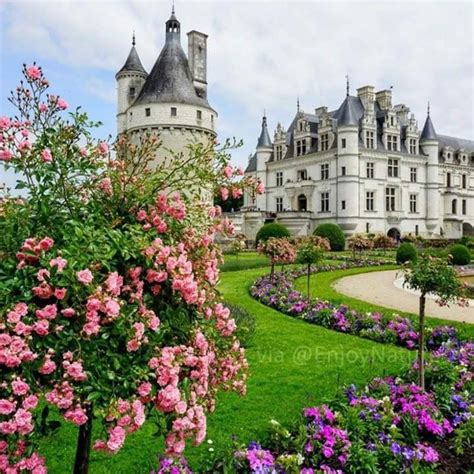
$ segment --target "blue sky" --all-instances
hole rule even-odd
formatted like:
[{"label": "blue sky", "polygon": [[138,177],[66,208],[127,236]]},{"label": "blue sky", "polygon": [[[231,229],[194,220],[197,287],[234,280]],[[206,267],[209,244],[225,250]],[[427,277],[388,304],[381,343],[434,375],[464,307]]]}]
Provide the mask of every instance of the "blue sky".
[{"label": "blue sky", "polygon": [[[279,122],[288,127],[295,113],[297,95],[304,111],[311,112],[320,105],[337,108],[345,96],[345,74],[350,76],[352,94],[360,86],[371,84],[378,90],[393,86],[394,104],[406,103],[423,127],[427,100],[431,101],[432,118],[437,132],[474,139],[473,75],[473,3],[449,1],[306,2],[284,1],[176,1],[176,13],[181,23],[183,48],[187,51],[186,32],[195,28],[208,34],[208,62],[209,100],[219,114],[219,132],[221,140],[233,136],[244,139],[244,147],[234,153],[235,164],[245,165],[258,137],[262,112],[266,108],[271,133]],[[136,31],[138,52],[146,69],[150,70],[164,42],[164,23],[170,15],[171,1],[56,0],[14,1],[3,0],[0,5],[0,114],[12,114],[6,97],[19,81],[22,63],[36,61],[41,64],[54,89],[73,106],[81,105],[93,118],[104,123],[98,135],[115,134],[115,73],[122,65],[129,51],[132,31]],[[11,181],[10,177],[0,176],[0,181]]]}]

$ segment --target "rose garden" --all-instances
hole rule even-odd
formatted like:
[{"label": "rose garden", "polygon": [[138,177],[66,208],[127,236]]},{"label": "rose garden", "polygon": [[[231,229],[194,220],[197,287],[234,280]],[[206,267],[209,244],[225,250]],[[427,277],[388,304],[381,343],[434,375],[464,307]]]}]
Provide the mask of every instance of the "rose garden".
[{"label": "rose garden", "polygon": [[[311,237],[295,238],[280,224],[265,225],[258,233],[255,248],[247,248],[244,235],[235,237],[230,247],[220,248],[220,238],[233,232],[220,207],[202,199],[202,190],[212,190],[219,200],[237,199],[245,192],[264,193],[262,184],[247,178],[229,161],[232,144],[190,145],[188,156],[176,155],[171,164],[150,170],[160,139],[152,133],[138,142],[125,135],[114,141],[94,139],[91,132],[96,126],[81,109],[70,111],[66,100],[51,93],[43,70],[35,64],[23,67],[24,78],[10,99],[17,112],[15,117],[0,117],[0,162],[17,173],[19,195],[3,195],[0,208],[0,473],[107,473],[327,473],[470,472],[474,465],[474,309],[471,321],[453,321],[431,316],[426,302],[431,298],[454,314],[468,305],[470,295],[460,275],[470,262],[474,241],[432,243],[406,236],[400,246],[384,235],[356,235],[346,240],[337,225],[321,225]],[[338,293],[332,285],[340,278],[389,270],[398,270],[406,288],[416,292],[419,306],[410,314]]]}]

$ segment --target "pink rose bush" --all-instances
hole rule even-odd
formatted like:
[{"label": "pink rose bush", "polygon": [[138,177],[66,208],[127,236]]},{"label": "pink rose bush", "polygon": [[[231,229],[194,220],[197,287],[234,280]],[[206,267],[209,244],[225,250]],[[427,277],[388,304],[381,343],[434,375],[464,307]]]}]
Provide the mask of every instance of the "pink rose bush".
[{"label": "pink rose bush", "polygon": [[[139,430],[152,414],[165,439],[167,459],[179,459],[188,441],[198,445],[206,437],[206,414],[214,410],[216,394],[220,389],[245,393],[246,367],[244,352],[234,334],[236,326],[216,289],[221,254],[214,242],[215,234],[233,230],[218,208],[201,199],[201,189],[244,189],[259,183],[240,179],[241,171],[230,166],[226,148],[219,150],[198,144],[190,147],[188,157],[177,156],[171,165],[150,170],[160,143],[158,136],[145,136],[138,145],[121,136],[114,145],[91,138],[87,116],[78,110],[64,118],[60,112],[69,107],[62,98],[46,93],[49,84],[38,65],[24,67],[25,80],[10,97],[19,118],[0,117],[0,159],[22,177],[17,186],[27,190],[27,199],[14,199],[6,195],[0,202],[0,363],[3,378],[0,387],[0,472],[46,472],[45,461],[35,452],[40,417],[36,412],[40,400],[57,408],[65,421],[78,425],[83,434],[94,420],[103,425],[104,437],[86,441],[96,449],[113,454],[120,450],[129,434]],[[79,448],[76,454],[76,467],[84,459],[84,452]]]},{"label": "pink rose bush", "polygon": [[289,264],[294,262],[296,258],[296,246],[287,238],[281,238],[271,237],[265,242],[259,244],[257,248],[258,252],[268,257],[271,265],[271,274],[274,275],[274,266],[277,264]]}]

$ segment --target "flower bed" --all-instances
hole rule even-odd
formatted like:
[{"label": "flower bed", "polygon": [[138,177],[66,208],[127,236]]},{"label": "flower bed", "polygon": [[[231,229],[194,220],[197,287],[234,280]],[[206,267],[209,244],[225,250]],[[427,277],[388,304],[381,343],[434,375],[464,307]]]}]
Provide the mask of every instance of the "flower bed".
[{"label": "flower bed", "polygon": [[[454,328],[444,326],[431,330],[426,344],[430,354],[426,366],[427,392],[414,384],[416,364],[401,378],[376,378],[360,391],[351,385],[328,405],[306,408],[299,424],[290,431],[275,422],[265,447],[254,442],[236,451],[231,462],[233,472],[278,473],[295,473],[312,474],[318,472],[332,473],[355,472],[436,472],[439,468],[445,472],[466,472],[474,463],[472,444],[474,433],[474,342],[459,342]],[[309,300],[293,289],[292,280],[304,272],[296,270],[276,275],[272,280],[267,276],[259,279],[251,289],[251,295],[261,302],[287,314],[336,330],[383,342],[395,343],[410,349],[415,348],[418,335],[412,321],[395,315],[391,318],[381,314],[364,314],[319,300]],[[320,267],[320,271],[334,268]]]}]

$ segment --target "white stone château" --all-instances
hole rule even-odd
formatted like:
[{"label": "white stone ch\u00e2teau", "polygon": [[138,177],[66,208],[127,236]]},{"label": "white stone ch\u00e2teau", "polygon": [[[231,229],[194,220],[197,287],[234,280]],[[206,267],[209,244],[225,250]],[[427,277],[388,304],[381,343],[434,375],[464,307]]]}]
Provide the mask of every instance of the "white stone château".
[{"label": "white stone ch\u00e2teau", "polygon": [[376,91],[372,85],[357,89],[357,96],[351,96],[347,85],[347,94],[339,109],[331,111],[323,105],[310,114],[298,109],[290,127],[286,130],[278,123],[272,143],[269,135],[265,116],[255,153],[250,156],[246,173],[259,179],[266,185],[266,194],[258,196],[245,195],[243,212],[233,218],[237,226],[250,239],[254,238],[256,230],[268,219],[275,219],[287,225],[294,234],[303,235],[312,232],[317,225],[328,222],[338,223],[347,235],[358,233],[385,233],[394,237],[410,233],[430,238],[458,238],[465,234],[472,234],[474,225],[474,141],[437,134],[432,122],[429,109],[423,129],[420,131],[414,116],[405,104],[392,105],[392,90]]},{"label": "white stone ch\u00e2teau", "polygon": [[217,113],[209,104],[207,98],[207,34],[192,30],[188,34],[188,58],[182,49],[180,35],[181,24],[177,19],[173,8],[171,16],[165,25],[165,44],[150,73],[146,72],[141,62],[135,47],[135,35],[133,36],[132,47],[124,66],[116,73],[117,89],[117,126],[118,134],[127,133],[134,137],[139,136],[144,133],[158,133],[162,144],[157,157],[158,163],[170,155],[166,149],[170,149],[177,153],[184,152],[187,145],[194,142],[206,143],[215,139]]}]

